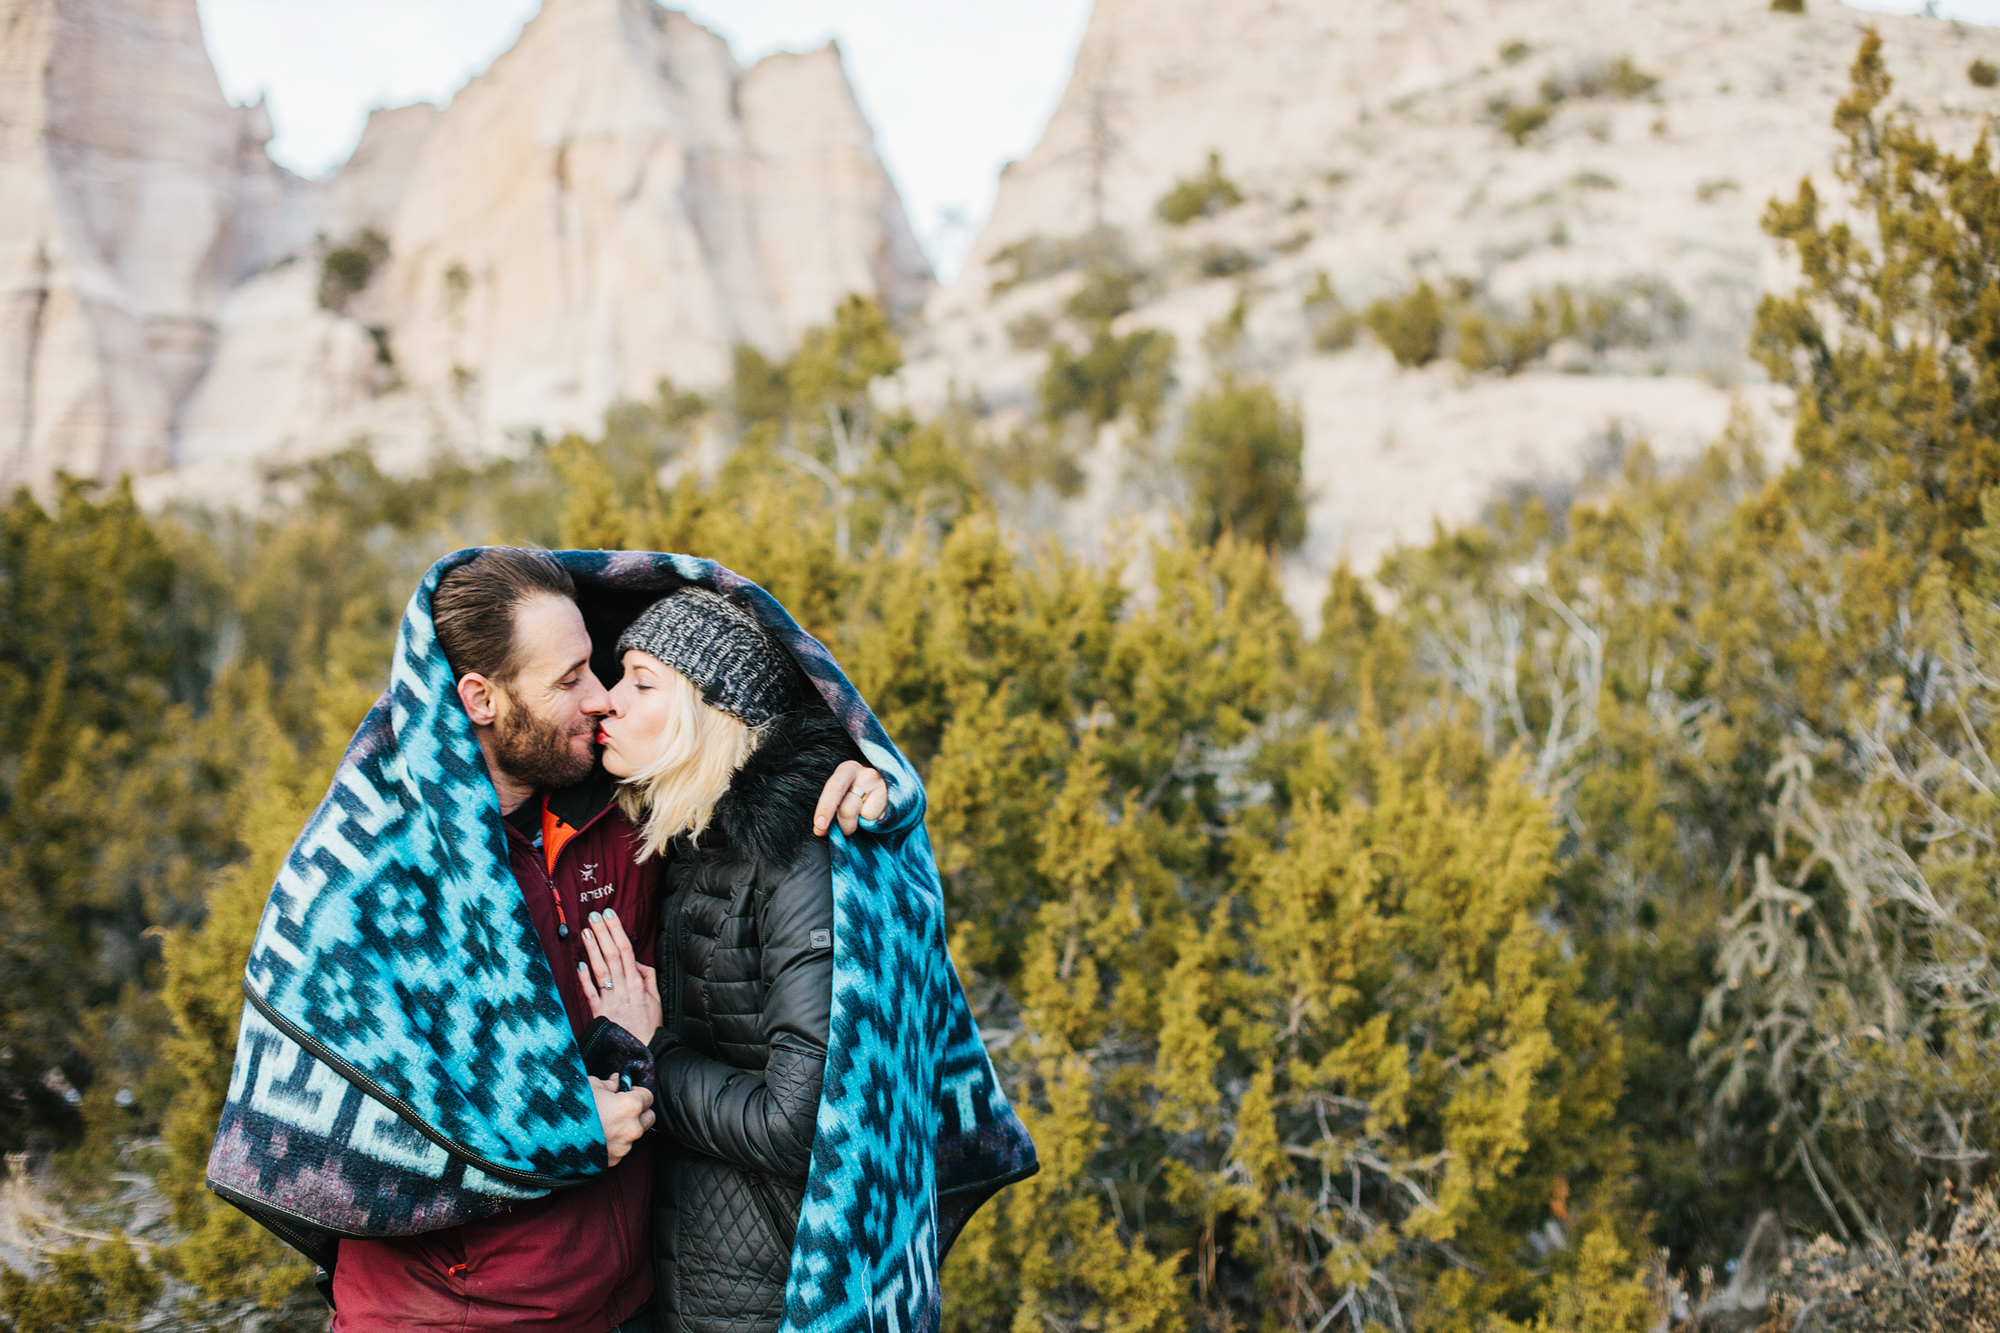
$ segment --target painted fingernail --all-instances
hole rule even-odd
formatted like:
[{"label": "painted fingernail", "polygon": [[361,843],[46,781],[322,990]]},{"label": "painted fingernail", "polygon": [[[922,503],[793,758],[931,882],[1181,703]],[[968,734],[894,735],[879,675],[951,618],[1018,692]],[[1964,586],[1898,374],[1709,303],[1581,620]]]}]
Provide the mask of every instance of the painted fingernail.
[{"label": "painted fingernail", "polygon": [[607,908],[604,912],[605,916],[614,920],[618,918],[614,908]]},{"label": "painted fingernail", "polygon": [[589,920],[594,923],[601,921],[602,917],[601,913],[597,911],[592,911],[589,915]]}]

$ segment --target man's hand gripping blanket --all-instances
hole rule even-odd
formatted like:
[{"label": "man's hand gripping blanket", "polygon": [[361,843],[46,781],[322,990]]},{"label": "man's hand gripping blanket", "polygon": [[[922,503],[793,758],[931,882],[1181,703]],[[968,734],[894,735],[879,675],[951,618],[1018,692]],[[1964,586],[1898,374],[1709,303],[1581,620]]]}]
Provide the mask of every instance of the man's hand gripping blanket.
[{"label": "man's hand gripping blanket", "polygon": [[[468,549],[439,560],[411,598],[398,635],[388,690],[359,727],[324,798],[290,851],[272,891],[245,969],[245,1005],[230,1086],[208,1172],[210,1187],[327,1267],[337,1238],[405,1235],[449,1227],[596,1177],[607,1156],[585,1069],[510,864],[494,791],[431,626],[430,598],[442,574],[478,554]],[[706,559],[641,552],[557,552],[574,577],[593,641],[605,646],[651,600],[691,582],[736,598],[791,651],[890,788],[888,813],[851,839],[834,832],[835,976],[828,1065],[786,1305],[789,1329],[935,1329],[939,1318],[938,1264],[967,1217],[1000,1187],[1036,1171],[1034,1148],[1000,1087],[945,949],[941,888],[924,828],[922,783],[827,652],[762,589]],[[600,675],[612,671],[616,655],[599,649]]]}]

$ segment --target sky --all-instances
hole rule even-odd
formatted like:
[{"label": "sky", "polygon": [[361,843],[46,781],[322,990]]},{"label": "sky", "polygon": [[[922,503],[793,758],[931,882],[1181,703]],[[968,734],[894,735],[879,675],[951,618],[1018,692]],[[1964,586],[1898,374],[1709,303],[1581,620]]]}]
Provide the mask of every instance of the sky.
[{"label": "sky", "polygon": [[[992,203],[1000,167],[1031,150],[1062,92],[1091,6],[1087,0],[668,0],[724,36],[743,64],[778,50],[809,50],[835,38],[919,238],[942,278],[951,278]],[[199,0],[206,40],[226,94],[239,103],[266,96],[276,135],[270,149],[280,163],[305,176],[321,176],[347,159],[371,108],[427,100],[442,103],[512,43],[541,0]],[[2000,25],[2000,0],[1850,0],[1855,7]]]},{"label": "sky", "polygon": [[2000,25],[2000,0],[1843,0],[1849,7],[1898,14],[1917,14],[1928,13],[1936,17],[1989,25]]},{"label": "sky", "polygon": [[[1063,90],[1090,9],[1087,0],[668,0],[726,38],[744,64],[778,50],[806,51],[838,39],[847,70],[917,234],[943,278],[951,276],[991,205],[1000,167],[1032,149]],[[442,103],[512,43],[541,0],[199,0],[206,42],[226,93],[238,103],[266,96],[276,135],[270,147],[274,159],[301,175],[320,176],[346,160],[372,107],[426,100]]]}]

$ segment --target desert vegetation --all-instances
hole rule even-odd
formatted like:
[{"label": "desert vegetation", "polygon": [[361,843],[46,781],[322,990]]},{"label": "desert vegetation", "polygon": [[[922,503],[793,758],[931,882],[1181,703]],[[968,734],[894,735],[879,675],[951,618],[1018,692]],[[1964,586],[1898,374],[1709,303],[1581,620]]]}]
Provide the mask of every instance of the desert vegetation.
[{"label": "desert vegetation", "polygon": [[1355,343],[1363,326],[1362,318],[1347,306],[1334,287],[1328,275],[1322,270],[1317,274],[1313,285],[1306,294],[1302,303],[1309,333],[1317,350],[1327,352],[1343,350]]},{"label": "desert vegetation", "polygon": [[1223,174],[1219,153],[1210,152],[1205,172],[1181,180],[1157,202],[1156,211],[1158,217],[1171,225],[1182,226],[1198,218],[1215,216],[1243,202],[1244,197],[1239,187]]},{"label": "desert vegetation", "polygon": [[[1440,288],[1423,279],[1401,293],[1376,299],[1360,314],[1359,321],[1402,366],[1414,369],[1448,357],[1468,371],[1495,371],[1509,376],[1545,361],[1565,346],[1579,364],[1594,364],[1615,349],[1641,350],[1684,336],[1689,322],[1689,305],[1668,286],[1656,280],[1630,280],[1576,291],[1564,283],[1528,293],[1524,301],[1508,301],[1491,296],[1469,279],[1451,279]],[[1305,298],[1309,322],[1328,331],[1316,340],[1323,351],[1349,346],[1357,327],[1332,300],[1331,287],[1316,288]]]},{"label": "desert vegetation", "polygon": [[[1488,119],[1517,146],[1524,145],[1535,133],[1548,125],[1561,104],[1600,99],[1636,99],[1648,96],[1658,87],[1658,78],[1637,66],[1628,54],[1612,60],[1590,61],[1568,69],[1552,72],[1542,79],[1532,100],[1520,100],[1513,94],[1498,94],[1487,103]],[[1502,49],[1503,63],[1515,65],[1530,53],[1524,43],[1515,42]]]},{"label": "desert vegetation", "polygon": [[[1394,554],[1372,575],[1333,570],[1311,636],[1278,594],[1278,559],[1300,532],[1299,425],[1278,393],[1233,369],[1177,390],[1106,254],[1037,242],[1007,259],[1012,274],[1083,273],[1031,440],[989,441],[970,410],[921,420],[877,406],[901,347],[881,309],[856,298],[781,363],[744,348],[726,393],[660,392],[612,412],[600,433],[392,479],[357,450],[296,469],[267,513],[141,512],[128,491],[71,483],[0,509],[0,858],[0,1132],[51,1201],[37,1271],[0,1279],[6,1328],[313,1326],[325,1318],[296,1259],[200,1185],[239,1010],[242,957],[274,870],[381,680],[402,601],[436,555],[479,540],[697,551],[759,580],[830,646],[925,777],[957,964],[1044,1167],[975,1218],[945,1268],[949,1329],[1642,1331],[1662,1327],[1872,1330],[1976,1327],[1994,1308],[1995,833],[2000,729],[1999,187],[1989,146],[1951,156],[1895,120],[1872,37],[1839,110],[1841,199],[1804,187],[1766,212],[1799,277],[1759,309],[1754,350],[1799,402],[1792,460],[1774,471],[1740,425],[1690,468],[1667,472],[1635,448],[1620,473],[1560,512],[1531,498]],[[1182,522],[1087,560],[1022,535],[1009,520],[1047,473],[1032,455],[1077,420],[1169,436],[1191,502]],[[1327,327],[1365,328],[1411,362],[1474,354],[1495,371],[1593,327],[1584,293],[1505,315],[1531,332],[1517,347],[1474,291],[1422,288],[1356,317],[1325,287]],[[1716,1279],[1756,1236],[1757,1282]]]},{"label": "desert vegetation", "polygon": [[369,227],[345,242],[325,246],[321,258],[321,275],[318,287],[318,303],[322,309],[345,314],[351,302],[369,286],[380,267],[389,257],[389,242],[380,232]]}]

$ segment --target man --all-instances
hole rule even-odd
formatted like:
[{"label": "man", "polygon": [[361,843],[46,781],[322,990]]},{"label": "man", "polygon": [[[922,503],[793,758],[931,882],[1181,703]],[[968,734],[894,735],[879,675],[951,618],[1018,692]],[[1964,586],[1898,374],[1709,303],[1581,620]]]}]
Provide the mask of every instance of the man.
[{"label": "man", "polygon": [[[591,646],[569,572],[546,552],[497,548],[446,574],[432,598],[432,621],[498,797],[515,875],[577,1036],[592,1019],[579,970],[586,960],[582,924],[593,913],[615,914],[643,948],[639,962],[651,966],[656,867],[636,865],[634,830],[616,806],[614,781],[597,766],[595,732],[611,701],[590,668]],[[473,1330],[527,1328],[593,1333],[644,1328],[652,1284],[649,1244],[651,1093],[591,1080],[613,1168],[590,1183],[558,1191],[484,1221],[409,1238],[341,1241],[333,1279],[336,1331],[411,1327]],[[832,776],[820,800],[814,831],[823,833],[835,818],[848,832],[886,808],[887,787],[874,771],[849,763]]]}]

